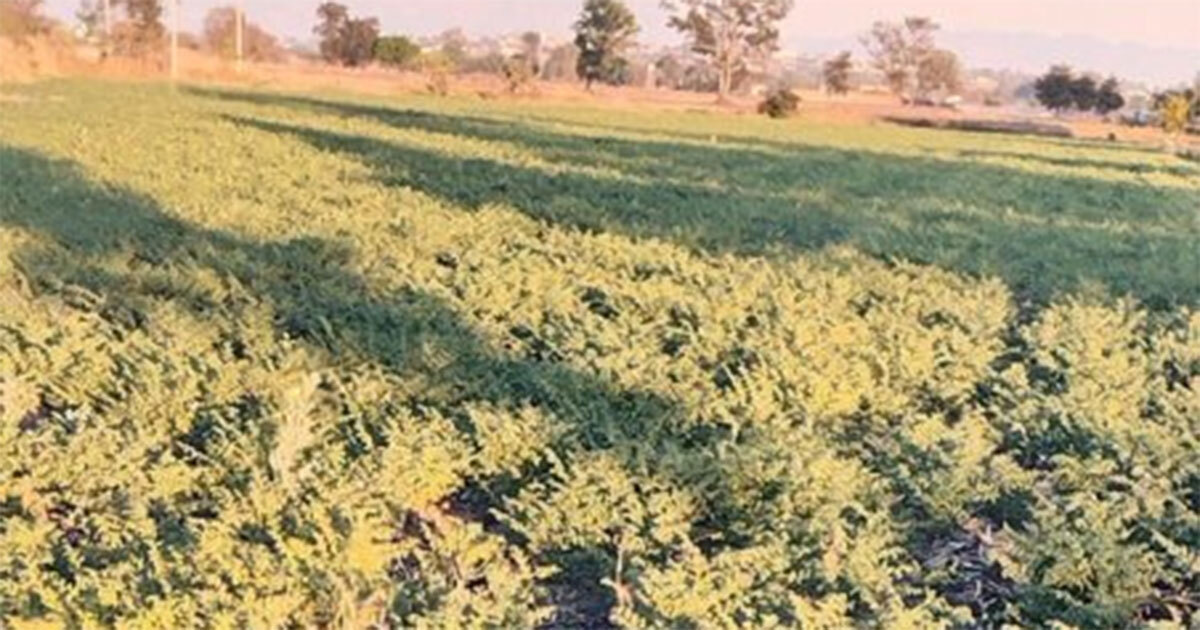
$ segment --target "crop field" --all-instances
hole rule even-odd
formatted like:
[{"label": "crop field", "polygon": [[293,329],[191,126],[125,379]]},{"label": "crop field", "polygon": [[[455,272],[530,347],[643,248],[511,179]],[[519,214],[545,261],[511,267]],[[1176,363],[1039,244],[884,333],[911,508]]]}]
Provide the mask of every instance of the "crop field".
[{"label": "crop field", "polygon": [[1200,165],[1149,149],[1113,144],[698,113],[415,96],[386,99],[66,80],[5,88],[0,110],[0,628],[1017,628],[1195,628],[1200,616]]}]

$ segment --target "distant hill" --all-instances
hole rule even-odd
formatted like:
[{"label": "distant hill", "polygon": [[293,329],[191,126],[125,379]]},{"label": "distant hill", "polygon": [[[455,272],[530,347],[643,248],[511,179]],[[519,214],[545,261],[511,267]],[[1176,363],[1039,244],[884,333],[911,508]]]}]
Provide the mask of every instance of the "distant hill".
[{"label": "distant hill", "polygon": [[[1028,72],[1042,72],[1052,64],[1066,63],[1080,70],[1109,74],[1161,87],[1190,82],[1200,70],[1200,48],[1158,47],[1137,43],[1115,42],[1084,35],[1068,35],[1056,36],[1032,33],[963,31],[946,30],[938,35],[941,44],[958,52],[969,67],[1006,68]],[[857,56],[862,50],[855,35],[802,40],[799,50],[826,53],[850,48]]]}]

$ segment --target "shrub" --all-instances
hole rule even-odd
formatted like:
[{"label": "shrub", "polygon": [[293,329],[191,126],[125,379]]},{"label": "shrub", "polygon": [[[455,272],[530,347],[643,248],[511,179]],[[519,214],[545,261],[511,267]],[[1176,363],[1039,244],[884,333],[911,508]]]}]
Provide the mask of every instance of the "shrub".
[{"label": "shrub", "polygon": [[420,55],[415,62],[416,68],[426,75],[426,88],[429,93],[439,96],[445,96],[449,94],[450,88],[450,75],[454,67],[453,63],[449,57],[440,51]]},{"label": "shrub", "polygon": [[385,36],[375,41],[373,51],[374,60],[382,64],[398,68],[405,68],[415,63],[422,53],[420,46],[405,36]]},{"label": "shrub", "polygon": [[507,91],[511,94],[517,94],[531,88],[536,70],[530,60],[524,55],[518,54],[507,59],[502,63],[501,73],[505,81]]},{"label": "shrub", "polygon": [[1160,108],[1163,129],[1172,134],[1182,133],[1187,127],[1190,116],[1191,104],[1186,96],[1179,94],[1174,94],[1165,99]]},{"label": "shrub", "polygon": [[785,118],[792,115],[797,111],[802,99],[790,89],[779,88],[768,94],[767,98],[758,105],[758,112],[773,118]]}]

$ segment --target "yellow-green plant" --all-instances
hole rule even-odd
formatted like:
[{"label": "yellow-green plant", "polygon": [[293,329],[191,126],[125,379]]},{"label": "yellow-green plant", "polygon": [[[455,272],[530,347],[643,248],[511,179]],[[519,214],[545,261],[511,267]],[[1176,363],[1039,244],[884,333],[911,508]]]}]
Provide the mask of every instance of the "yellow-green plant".
[{"label": "yellow-green plant", "polygon": [[399,103],[64,81],[33,85],[0,106],[0,627],[108,628],[513,627],[746,628],[1184,627],[1197,613],[1200,454],[1200,333],[1195,170],[1164,155],[1059,141],[703,117],[411,97]]},{"label": "yellow-green plant", "polygon": [[1185,94],[1173,94],[1166,98],[1160,108],[1160,113],[1163,129],[1172,134],[1182,133],[1187,127],[1190,120],[1193,104]]}]

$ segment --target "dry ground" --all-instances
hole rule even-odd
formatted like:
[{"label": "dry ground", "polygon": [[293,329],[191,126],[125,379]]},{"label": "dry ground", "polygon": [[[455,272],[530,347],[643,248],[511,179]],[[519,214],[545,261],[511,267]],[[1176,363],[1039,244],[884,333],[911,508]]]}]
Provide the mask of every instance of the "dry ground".
[{"label": "dry ground", "polygon": [[[231,62],[190,50],[183,50],[180,62],[181,77],[187,81],[304,92],[330,91],[379,96],[409,94],[428,91],[428,77],[420,73],[391,71],[378,68],[347,69],[301,60],[283,64],[247,64],[239,74]],[[756,102],[754,97],[739,97],[721,106],[708,94],[636,87],[597,87],[591,93],[576,83],[538,81],[523,95],[509,95],[501,78],[490,75],[470,75],[451,78],[450,89],[453,94],[473,95],[483,99],[532,100],[549,103],[572,103],[641,109],[647,107],[687,111],[718,111],[742,115],[754,114]],[[98,76],[122,79],[163,77],[167,72],[165,60],[139,61],[124,59],[102,59],[98,49],[83,47],[71,48],[61,43],[39,41],[20,47],[0,39],[0,82],[23,81],[46,76]],[[1025,113],[1010,109],[969,105],[957,111],[941,108],[903,106],[887,93],[863,91],[839,98],[814,90],[802,90],[803,103],[801,116],[810,121],[835,124],[872,123],[888,116],[902,115],[929,118],[963,117],[993,119],[1029,118]],[[1077,137],[1106,139],[1171,148],[1177,144],[1158,129],[1130,127],[1090,118],[1055,120],[1070,127]],[[1200,148],[1199,140],[1190,139],[1183,141]]]}]

